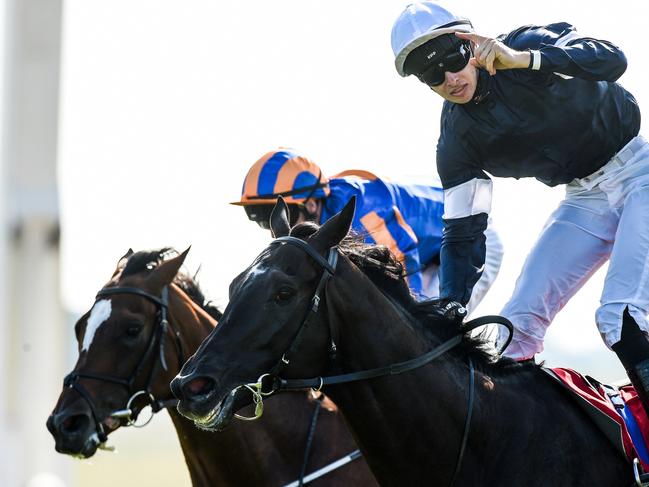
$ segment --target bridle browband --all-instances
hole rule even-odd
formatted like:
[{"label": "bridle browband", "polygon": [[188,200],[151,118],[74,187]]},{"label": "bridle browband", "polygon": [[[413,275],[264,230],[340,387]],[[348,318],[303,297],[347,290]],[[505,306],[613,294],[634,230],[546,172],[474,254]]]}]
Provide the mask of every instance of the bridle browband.
[{"label": "bridle browband", "polygon": [[[101,297],[119,294],[131,294],[140,296],[156,304],[159,309],[159,319],[157,327],[153,330],[145,352],[141,357],[130,378],[125,379],[109,375],[86,372],[71,372],[64,379],[64,386],[74,389],[87,403],[92,413],[98,438],[101,444],[106,443],[107,435],[91,396],[79,381],[79,379],[88,379],[114,383],[127,388],[129,394],[129,398],[124,409],[114,411],[106,416],[119,419],[123,426],[129,426],[142,427],[149,423],[155,413],[163,409],[177,404],[177,399],[165,400],[156,400],[150,389],[158,366],[161,365],[166,372],[168,368],[165,357],[165,338],[170,328],[174,337],[180,365],[184,363],[184,354],[179,332],[171,327],[167,318],[169,294],[168,285],[162,289],[161,298],[135,287],[115,287],[102,289],[97,293],[95,302]],[[159,358],[153,362],[144,388],[135,392],[133,386],[149,359],[153,354],[157,345]],[[144,407],[139,408],[132,403],[140,396],[144,396],[151,408],[151,415],[145,423],[136,425],[135,421]]]},{"label": "bridle browband", "polygon": [[[323,272],[302,322],[290,345],[277,364],[268,373],[261,375],[257,382],[240,386],[252,392],[256,408],[254,417],[246,418],[236,415],[239,419],[257,420],[263,412],[263,397],[282,391],[312,389],[318,392],[325,386],[342,384],[381,377],[398,375],[424,366],[462,343],[465,334],[477,328],[490,324],[501,324],[509,330],[509,337],[499,351],[503,352],[512,340],[513,326],[507,318],[493,315],[480,317],[463,324],[456,335],[424,354],[409,360],[380,367],[344,374],[304,379],[283,379],[278,376],[290,362],[293,354],[298,347],[309,323],[318,311],[322,295],[329,280],[335,273],[339,252],[337,246],[329,249],[326,260],[306,241],[290,236],[276,238],[270,245],[293,245],[304,251],[322,268]],[[473,361],[469,357],[469,393],[467,405],[467,414],[455,468],[448,487],[453,485],[460,470],[469,434],[475,399],[475,371]],[[335,361],[337,332],[332,324],[332,320],[328,320],[330,329],[330,361]],[[270,389],[264,389],[265,385],[269,385]]]}]

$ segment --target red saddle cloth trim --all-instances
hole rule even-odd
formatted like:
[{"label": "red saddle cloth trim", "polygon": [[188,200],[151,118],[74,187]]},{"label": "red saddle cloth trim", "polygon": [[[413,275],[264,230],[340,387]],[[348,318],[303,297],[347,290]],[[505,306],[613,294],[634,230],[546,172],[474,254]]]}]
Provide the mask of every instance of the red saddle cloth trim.
[{"label": "red saddle cloth trim", "polygon": [[[636,391],[632,385],[627,385],[619,388],[620,394],[626,405],[629,408],[637,423],[645,443],[649,450],[649,419]],[[646,465],[642,464],[646,472],[647,470]]]},{"label": "red saddle cloth trim", "polygon": [[[594,387],[579,373],[571,369],[563,368],[549,368],[563,385],[583,399],[591,406],[607,416],[619,426],[623,449],[626,456],[631,461],[638,456],[630,436],[625,422],[601,387]],[[635,390],[632,386],[628,385],[619,389],[622,398],[630,410],[639,426],[646,445],[649,445],[649,421]],[[647,471],[649,466],[639,458],[643,468]]]}]

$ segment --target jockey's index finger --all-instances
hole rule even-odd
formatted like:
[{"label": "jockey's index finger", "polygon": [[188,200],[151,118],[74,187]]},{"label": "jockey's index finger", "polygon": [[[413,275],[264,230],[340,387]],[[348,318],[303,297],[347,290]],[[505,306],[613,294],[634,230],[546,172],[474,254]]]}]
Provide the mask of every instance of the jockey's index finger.
[{"label": "jockey's index finger", "polygon": [[474,43],[479,44],[487,39],[487,37],[483,36],[480,35],[476,33],[464,32],[456,31],[455,34],[458,38],[469,40]]}]

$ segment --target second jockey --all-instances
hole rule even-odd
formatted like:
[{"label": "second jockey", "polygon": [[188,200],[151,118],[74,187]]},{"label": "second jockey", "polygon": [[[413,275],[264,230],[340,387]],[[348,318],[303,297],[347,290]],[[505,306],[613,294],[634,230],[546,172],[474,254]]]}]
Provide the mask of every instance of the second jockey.
[{"label": "second jockey", "polygon": [[[263,228],[268,229],[270,214],[278,196],[283,196],[289,207],[292,225],[306,221],[322,223],[342,209],[352,196],[356,196],[356,208],[352,228],[365,237],[366,242],[387,246],[404,266],[408,283],[413,294],[419,299],[437,298],[439,294],[439,255],[442,239],[443,191],[440,184],[403,184],[382,179],[367,171],[359,170],[348,170],[330,178],[324,176],[321,169],[307,157],[291,149],[282,148],[266,154],[251,166],[245,179],[240,200],[232,204],[243,206],[250,220],[257,222]],[[467,306],[469,311],[474,310],[493,282],[500,268],[503,252],[499,236],[489,227],[486,232],[487,248],[484,272],[475,287]]]}]

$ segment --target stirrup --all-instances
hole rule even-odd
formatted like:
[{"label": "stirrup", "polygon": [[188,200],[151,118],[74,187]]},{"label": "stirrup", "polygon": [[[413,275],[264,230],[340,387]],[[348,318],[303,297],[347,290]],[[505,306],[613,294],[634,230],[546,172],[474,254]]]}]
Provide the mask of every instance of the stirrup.
[{"label": "stirrup", "polygon": [[634,458],[633,463],[633,470],[635,483],[634,486],[639,487],[649,487],[649,473],[644,473],[639,461],[637,458]]}]

